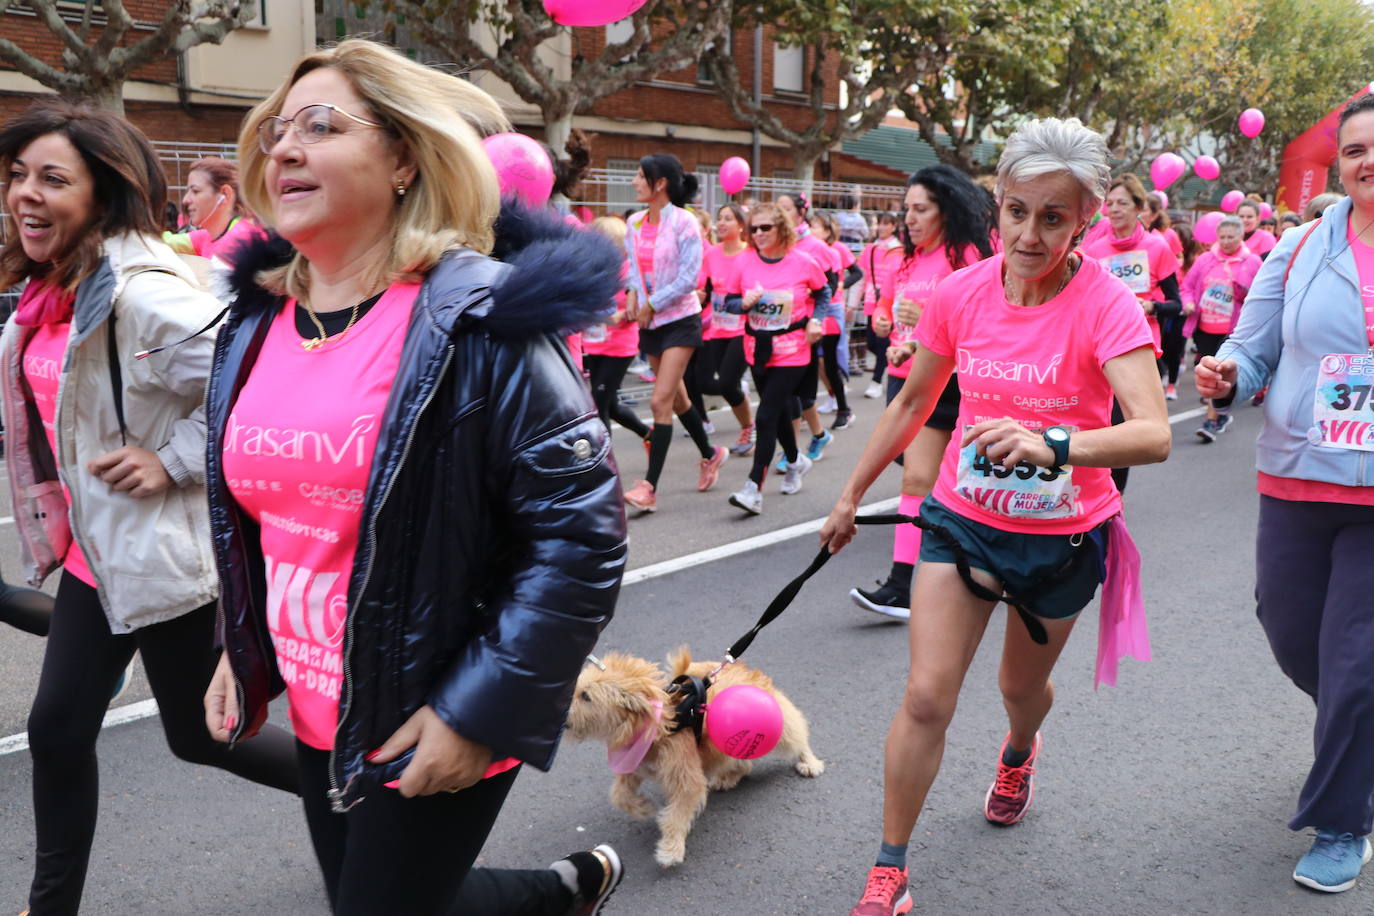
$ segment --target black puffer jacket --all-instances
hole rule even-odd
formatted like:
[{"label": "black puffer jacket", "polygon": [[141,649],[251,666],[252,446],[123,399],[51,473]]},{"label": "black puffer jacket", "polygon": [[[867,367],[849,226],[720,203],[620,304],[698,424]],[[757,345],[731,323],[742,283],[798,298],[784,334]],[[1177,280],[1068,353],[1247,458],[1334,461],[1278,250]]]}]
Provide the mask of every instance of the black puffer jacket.
[{"label": "black puffer jacket", "polygon": [[[331,773],[335,810],[343,810],[402,772],[411,755],[377,766],[363,760],[424,703],[463,736],[492,748],[496,760],[512,756],[545,770],[551,765],[579,670],[614,609],[626,555],[626,529],[620,487],[607,433],[558,335],[603,317],[619,286],[621,255],[608,241],[539,214],[504,210],[499,226],[501,263],[470,251],[453,252],[431,271],[418,295],[369,476],[360,537],[349,586],[343,686]],[[283,300],[255,285],[255,274],[290,257],[290,246],[275,238],[241,251],[232,279],[235,301],[218,341],[208,392],[208,482],[213,540],[222,584],[221,635],[237,681],[241,712],[235,738],[266,715],[266,703],[283,690],[264,616],[266,589],[259,530],[230,497],[223,470],[222,443],[228,417]]]}]

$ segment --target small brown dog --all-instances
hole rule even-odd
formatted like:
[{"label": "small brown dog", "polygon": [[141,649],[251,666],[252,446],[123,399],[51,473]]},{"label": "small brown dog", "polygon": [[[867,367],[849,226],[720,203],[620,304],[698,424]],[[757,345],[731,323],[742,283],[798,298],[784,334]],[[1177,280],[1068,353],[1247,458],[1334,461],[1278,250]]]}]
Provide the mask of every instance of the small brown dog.
[{"label": "small brown dog", "polygon": [[[568,734],[576,740],[595,739],[604,742],[613,754],[647,744],[647,749],[632,772],[623,772],[624,766],[634,766],[633,756],[618,772],[609,793],[612,802],[626,813],[646,819],[657,814],[660,835],[654,858],[664,868],[684,862],[687,834],[706,803],[708,790],[729,790],[751,771],[753,762],[726,756],[705,736],[698,742],[691,729],[670,732],[672,713],[676,700],[665,692],[672,679],[683,675],[707,677],[719,663],[693,661],[685,645],[667,657],[672,673],[666,676],[658,663],[614,652],[602,657],[605,670],[588,665],[579,678],[568,721]],[[809,726],[805,717],[765,674],[737,662],[721,670],[708,691],[708,703],[717,692],[735,684],[750,684],[764,689],[776,699],[783,713],[783,732],[775,751],[796,756],[796,771],[807,778],[822,774],[825,764],[813,754],[809,745]],[[640,791],[645,780],[656,781],[665,797],[664,807],[656,812],[653,801]]]}]

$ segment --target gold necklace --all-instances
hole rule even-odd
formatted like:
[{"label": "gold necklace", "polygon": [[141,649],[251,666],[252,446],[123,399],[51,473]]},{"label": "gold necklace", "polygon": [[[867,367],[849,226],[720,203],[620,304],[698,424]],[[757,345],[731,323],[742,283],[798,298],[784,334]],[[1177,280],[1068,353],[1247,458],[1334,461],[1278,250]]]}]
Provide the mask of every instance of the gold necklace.
[{"label": "gold necklace", "polygon": [[[1057,289],[1053,294],[1043,301],[1047,302],[1061,293],[1077,270],[1072,258],[1072,253],[1066,261],[1066,266]],[[1019,291],[1014,301],[1011,295],[1011,287],[1006,284],[1006,269],[1004,264],[1003,273],[1003,282],[1007,300],[1011,304],[1018,307],[1022,306]]]},{"label": "gold necklace", "polygon": [[308,316],[318,331],[318,336],[314,338],[304,338],[300,341],[302,348],[309,352],[313,352],[327,342],[340,339],[353,327],[358,318],[361,302],[356,303],[352,308],[349,321],[341,331],[331,336],[327,335],[322,323],[316,313],[308,302],[302,302]]}]

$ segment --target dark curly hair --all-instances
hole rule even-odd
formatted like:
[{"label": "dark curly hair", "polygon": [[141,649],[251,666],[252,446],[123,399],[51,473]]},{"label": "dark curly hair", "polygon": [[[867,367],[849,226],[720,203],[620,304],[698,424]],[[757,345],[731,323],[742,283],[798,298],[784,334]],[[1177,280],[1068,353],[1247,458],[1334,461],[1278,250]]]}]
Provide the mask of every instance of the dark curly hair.
[{"label": "dark curly hair", "polygon": [[[958,269],[968,265],[963,256],[970,245],[979,252],[980,259],[990,257],[993,253],[990,236],[992,226],[986,192],[963,173],[948,165],[942,163],[923,168],[910,177],[907,187],[922,186],[938,206],[943,223],[943,233],[946,253],[952,267]],[[904,219],[899,226],[905,254],[909,258],[915,254],[915,246]]]}]

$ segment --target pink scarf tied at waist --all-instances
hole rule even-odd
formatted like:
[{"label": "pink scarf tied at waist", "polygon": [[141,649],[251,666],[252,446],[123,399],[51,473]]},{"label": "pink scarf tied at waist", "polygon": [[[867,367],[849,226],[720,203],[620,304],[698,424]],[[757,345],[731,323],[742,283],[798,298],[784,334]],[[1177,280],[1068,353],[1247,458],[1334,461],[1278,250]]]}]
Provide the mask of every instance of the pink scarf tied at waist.
[{"label": "pink scarf tied at waist", "polygon": [[1118,514],[1108,522],[1107,567],[1100,608],[1099,635],[1094,687],[1102,685],[1115,686],[1119,660],[1128,655],[1141,661],[1150,661],[1152,656],[1140,580],[1141,557],[1122,516]]},{"label": "pink scarf tied at waist", "polygon": [[54,323],[70,322],[73,316],[74,295],[32,279],[24,288],[16,309],[15,320],[19,325],[34,327]]}]

